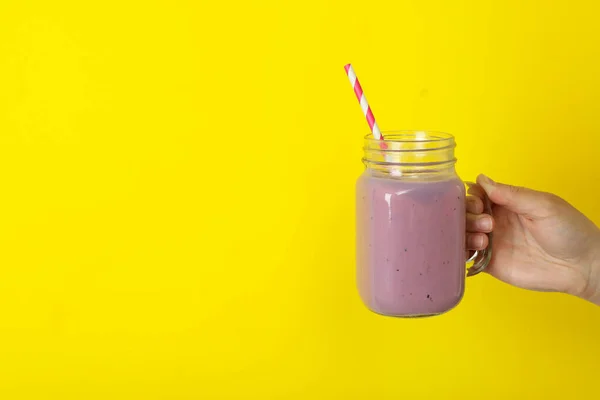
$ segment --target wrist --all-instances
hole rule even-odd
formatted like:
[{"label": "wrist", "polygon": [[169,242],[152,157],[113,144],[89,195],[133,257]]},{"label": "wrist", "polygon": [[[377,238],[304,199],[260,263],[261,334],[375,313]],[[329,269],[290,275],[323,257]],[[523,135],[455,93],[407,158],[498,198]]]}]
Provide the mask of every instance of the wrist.
[{"label": "wrist", "polygon": [[586,271],[586,283],[585,288],[580,297],[593,303],[600,306],[600,234],[598,234],[595,240],[592,242],[590,250],[590,256],[588,259]]}]

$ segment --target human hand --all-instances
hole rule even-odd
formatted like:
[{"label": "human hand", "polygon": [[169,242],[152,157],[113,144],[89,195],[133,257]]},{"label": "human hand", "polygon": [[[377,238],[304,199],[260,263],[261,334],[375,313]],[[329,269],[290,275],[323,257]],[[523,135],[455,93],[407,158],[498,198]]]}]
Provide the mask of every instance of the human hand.
[{"label": "human hand", "polygon": [[[471,187],[466,200],[467,216],[467,250],[481,250],[488,246],[488,238],[486,234],[493,231],[492,258],[486,272],[507,283],[522,288],[541,291],[555,291],[567,293],[580,297],[600,305],[600,229],[591,221],[567,202],[559,197],[552,194],[514,186],[496,183],[481,174],[477,180],[478,185]],[[483,213],[483,190],[493,203],[492,216]]]}]

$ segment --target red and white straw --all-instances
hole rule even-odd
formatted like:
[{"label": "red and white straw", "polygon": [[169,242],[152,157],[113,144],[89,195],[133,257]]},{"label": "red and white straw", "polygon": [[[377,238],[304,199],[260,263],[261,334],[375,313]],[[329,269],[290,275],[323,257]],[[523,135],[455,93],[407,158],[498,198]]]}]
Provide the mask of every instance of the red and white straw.
[{"label": "red and white straw", "polygon": [[378,126],[371,109],[368,103],[365,95],[355,73],[351,64],[348,64],[344,67],[349,80],[352,87],[358,100],[362,110],[366,118],[372,133],[375,138],[379,140],[385,140]]}]

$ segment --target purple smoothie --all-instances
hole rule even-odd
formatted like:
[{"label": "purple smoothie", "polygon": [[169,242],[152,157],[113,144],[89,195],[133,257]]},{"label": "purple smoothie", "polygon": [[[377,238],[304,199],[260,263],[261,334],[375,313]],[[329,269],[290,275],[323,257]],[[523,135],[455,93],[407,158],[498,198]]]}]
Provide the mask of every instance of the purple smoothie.
[{"label": "purple smoothie", "polygon": [[429,181],[398,177],[379,178],[366,171],[357,181],[357,282],[360,295],[366,306],[376,313],[394,316],[419,316],[440,314],[451,309],[459,303],[464,293],[465,271],[465,187],[456,175],[441,176]]}]

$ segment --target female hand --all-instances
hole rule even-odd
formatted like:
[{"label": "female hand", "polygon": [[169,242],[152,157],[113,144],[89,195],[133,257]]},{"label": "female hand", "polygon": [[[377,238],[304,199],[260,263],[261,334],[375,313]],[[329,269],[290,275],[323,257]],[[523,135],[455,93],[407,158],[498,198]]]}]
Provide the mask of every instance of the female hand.
[{"label": "female hand", "polygon": [[[467,215],[467,248],[471,250],[481,250],[488,246],[488,238],[486,233],[493,232],[492,258],[486,272],[507,283],[522,288],[541,291],[555,291],[567,293],[580,297],[600,305],[600,231],[596,225],[567,202],[556,195],[519,187],[497,183],[481,174],[477,180],[478,185],[471,187],[466,201]],[[483,190],[493,203],[493,217],[483,213]]]}]

